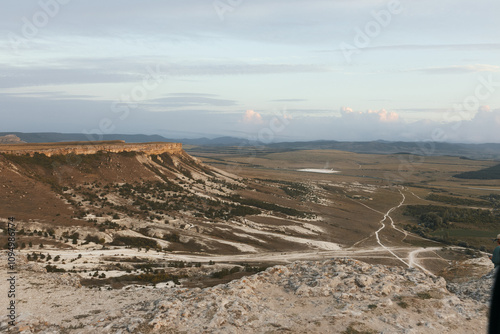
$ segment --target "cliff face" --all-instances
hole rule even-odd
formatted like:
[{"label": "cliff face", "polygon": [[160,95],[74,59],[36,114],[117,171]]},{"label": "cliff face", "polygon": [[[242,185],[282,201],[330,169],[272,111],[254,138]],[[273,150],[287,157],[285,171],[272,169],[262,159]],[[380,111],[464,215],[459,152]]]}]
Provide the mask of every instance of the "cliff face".
[{"label": "cliff face", "polygon": [[29,144],[9,145],[0,145],[0,153],[20,155],[28,155],[32,156],[36,153],[43,154],[47,156],[75,154],[94,154],[102,151],[114,153],[129,152],[137,152],[149,155],[166,153],[173,154],[178,154],[182,153],[182,143],[169,143],[159,142],[151,143],[129,144],[122,141],[109,141],[107,142],[100,142],[84,143],[80,142],[66,143]]}]

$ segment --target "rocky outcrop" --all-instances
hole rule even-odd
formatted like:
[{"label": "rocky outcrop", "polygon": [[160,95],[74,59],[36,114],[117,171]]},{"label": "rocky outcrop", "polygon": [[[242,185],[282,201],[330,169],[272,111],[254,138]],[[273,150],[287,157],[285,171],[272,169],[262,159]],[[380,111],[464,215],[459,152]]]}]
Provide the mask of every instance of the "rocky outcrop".
[{"label": "rocky outcrop", "polygon": [[48,156],[58,155],[79,154],[95,154],[99,152],[109,152],[113,153],[130,152],[137,152],[150,155],[167,153],[172,154],[178,154],[182,153],[182,143],[176,143],[156,142],[148,143],[130,144],[123,141],[103,141],[101,142],[78,142],[56,143],[30,144],[8,145],[0,145],[0,153],[20,155],[27,155],[34,156],[36,153]]},{"label": "rocky outcrop", "polygon": [[[373,265],[350,259],[335,259],[322,262],[296,262],[289,265],[272,267],[263,272],[224,284],[204,289],[173,288],[99,291],[99,311],[84,311],[85,307],[95,302],[95,291],[84,288],[74,288],[72,299],[82,305],[75,319],[71,319],[68,314],[74,311],[75,305],[68,305],[68,292],[62,291],[67,285],[57,285],[54,292],[37,289],[37,298],[44,302],[43,294],[60,293],[62,297],[57,302],[57,315],[46,307],[36,312],[37,317],[31,320],[25,317],[18,325],[28,329],[24,333],[56,333],[68,330],[67,326],[73,321],[72,333],[288,333],[482,333],[486,331],[487,321],[487,303],[471,299],[465,294],[460,298],[447,290],[445,280],[414,269]],[[29,308],[35,301],[31,299],[23,308]],[[49,317],[57,317],[58,323],[51,322]]]},{"label": "rocky outcrop", "polygon": [[491,298],[492,293],[492,289],[494,282],[494,269],[491,272],[477,279],[474,279],[467,282],[459,283],[449,283],[447,286],[448,290],[456,294],[461,298],[468,298],[476,300],[485,303],[489,303]]},{"label": "rocky outcrop", "polygon": [[150,323],[157,332],[168,329],[189,333],[290,332],[297,333],[339,333],[343,332],[424,333],[436,332],[472,333],[480,327],[471,327],[470,319],[480,319],[480,326],[485,324],[484,304],[471,301],[462,301],[446,289],[446,281],[442,278],[428,275],[418,270],[372,265],[349,259],[340,259],[323,262],[297,262],[288,266],[276,266],[254,276],[203,290],[185,290],[158,301],[155,316]]},{"label": "rocky outcrop", "polygon": [[15,135],[6,135],[4,136],[0,136],[0,144],[16,144],[25,143],[25,142]]}]

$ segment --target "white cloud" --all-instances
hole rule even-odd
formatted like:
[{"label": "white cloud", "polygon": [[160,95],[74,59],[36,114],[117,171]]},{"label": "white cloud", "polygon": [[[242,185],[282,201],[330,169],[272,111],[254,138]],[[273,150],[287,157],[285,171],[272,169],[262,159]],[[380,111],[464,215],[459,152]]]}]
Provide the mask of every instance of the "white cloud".
[{"label": "white cloud", "polygon": [[[97,130],[103,118],[109,118],[115,127],[114,133],[128,133],[161,134],[168,138],[214,136],[257,137],[261,129],[266,128],[269,118],[254,110],[249,110],[230,113],[220,113],[200,108],[199,110],[174,109],[168,112],[150,112],[142,104],[125,118],[121,119],[119,114],[114,113],[109,109],[113,101],[101,101],[83,100],[78,96],[57,100],[34,96],[13,96],[9,94],[0,94],[0,103],[3,107],[3,114],[17,117],[5,117],[2,123],[1,131],[39,132],[43,131],[66,132],[76,132]],[[283,129],[275,134],[275,141],[290,140],[325,140],[358,141],[383,140],[396,141],[436,141],[474,143],[500,143],[500,109],[493,109],[488,106],[482,106],[471,119],[446,123],[428,120],[420,120],[416,122],[409,122],[396,113],[384,109],[360,112],[346,107],[339,116],[301,116],[296,112],[292,121],[285,113],[285,118],[289,121]],[[449,113],[456,113],[450,109]],[[26,119],[33,120],[26,123]]]},{"label": "white cloud", "polygon": [[352,108],[348,107],[341,107],[340,110],[342,116],[343,114],[343,116],[354,112]]},{"label": "white cloud", "polygon": [[261,115],[253,110],[246,110],[246,111],[243,117],[243,122],[249,124],[261,124],[263,123],[263,119]]},{"label": "white cloud", "polygon": [[369,110],[368,113],[372,113],[378,115],[380,121],[383,122],[395,122],[399,120],[399,115],[395,112],[390,111],[389,113],[386,109],[382,109],[378,111],[375,111]]},{"label": "white cloud", "polygon": [[449,137],[455,141],[465,141],[478,143],[491,142],[500,143],[500,109],[491,110],[490,106],[482,106],[471,120],[454,123],[456,131]]},{"label": "white cloud", "polygon": [[355,111],[351,108],[347,107],[341,107],[340,112],[342,117],[348,119],[355,119],[358,121],[368,120],[372,121],[389,122],[395,122],[399,120],[399,116],[398,113],[392,111],[388,111],[384,109],[378,110],[372,110],[370,109],[365,112]]}]

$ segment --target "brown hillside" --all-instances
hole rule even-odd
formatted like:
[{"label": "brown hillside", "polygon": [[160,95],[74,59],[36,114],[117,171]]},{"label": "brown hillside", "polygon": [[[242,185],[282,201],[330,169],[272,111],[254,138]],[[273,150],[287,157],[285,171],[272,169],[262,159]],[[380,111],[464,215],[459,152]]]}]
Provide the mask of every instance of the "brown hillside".
[{"label": "brown hillside", "polygon": [[61,143],[6,145],[0,145],[0,181],[3,185],[0,194],[0,199],[3,204],[0,208],[0,216],[4,217],[12,215],[24,220],[31,219],[65,224],[77,224],[78,220],[72,219],[78,212],[78,207],[71,207],[66,203],[72,199],[64,193],[64,189],[73,189],[86,184],[133,183],[139,181],[159,181],[158,173],[152,165],[151,154],[156,153],[164,156],[172,164],[163,170],[164,177],[173,177],[177,174],[181,174],[172,160],[174,156],[179,168],[185,164],[196,165],[195,161],[184,152],[181,144],[171,143],[127,144],[120,141],[113,142],[83,143]]},{"label": "brown hillside", "polygon": [[[130,246],[136,244],[168,251],[208,253],[255,253],[261,250],[301,250],[314,249],[331,250],[340,247],[332,239],[331,224],[321,221],[315,222],[319,227],[310,227],[309,222],[316,219],[310,208],[296,199],[283,199],[283,191],[273,185],[253,185],[251,189],[236,176],[203,164],[183,151],[181,144],[168,143],[128,144],[117,142],[83,143],[30,144],[0,147],[0,181],[3,186],[0,190],[0,219],[15,216],[32,238],[39,237],[35,244],[52,242],[61,247],[76,247],[93,238],[114,246]],[[258,226],[246,219],[259,220]],[[20,242],[33,241],[21,237]]]}]

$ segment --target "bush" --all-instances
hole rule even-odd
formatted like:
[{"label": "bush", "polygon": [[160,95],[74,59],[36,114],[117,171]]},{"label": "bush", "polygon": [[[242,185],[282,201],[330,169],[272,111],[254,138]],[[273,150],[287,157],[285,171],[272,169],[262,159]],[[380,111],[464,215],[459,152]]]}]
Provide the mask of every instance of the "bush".
[{"label": "bush", "polygon": [[135,277],[140,281],[152,283],[157,283],[169,281],[173,281],[176,285],[180,285],[180,283],[178,279],[179,277],[177,276],[165,273],[144,273],[146,274],[141,274]]},{"label": "bush", "polygon": [[282,213],[286,215],[300,217],[305,217],[306,213],[297,210],[292,208],[284,207],[271,203],[269,203],[255,199],[248,199],[242,198],[238,196],[232,196],[230,199],[241,204],[255,207],[260,209]]},{"label": "bush", "polygon": [[164,234],[163,239],[170,242],[174,242],[176,243],[180,242],[180,236],[176,233],[170,233],[172,234],[165,235]]},{"label": "bush", "polygon": [[65,272],[67,271],[61,268],[57,268],[56,266],[48,265],[46,267],[45,265],[45,270],[46,268],[47,272]]},{"label": "bush", "polygon": [[231,274],[235,273],[240,271],[240,267],[236,266],[230,269],[225,268],[220,271],[212,273],[211,277],[214,278],[219,278],[219,279]]},{"label": "bush", "polygon": [[112,242],[110,243],[111,245],[120,246],[128,246],[141,248],[145,247],[154,248],[158,247],[157,241],[150,239],[138,237],[124,236],[116,236]]},{"label": "bush", "polygon": [[97,244],[101,243],[99,237],[97,236],[95,236],[88,234],[85,238],[86,243],[88,243],[92,242]]}]

